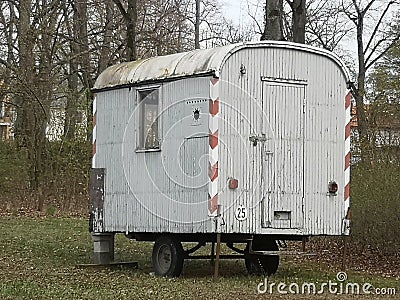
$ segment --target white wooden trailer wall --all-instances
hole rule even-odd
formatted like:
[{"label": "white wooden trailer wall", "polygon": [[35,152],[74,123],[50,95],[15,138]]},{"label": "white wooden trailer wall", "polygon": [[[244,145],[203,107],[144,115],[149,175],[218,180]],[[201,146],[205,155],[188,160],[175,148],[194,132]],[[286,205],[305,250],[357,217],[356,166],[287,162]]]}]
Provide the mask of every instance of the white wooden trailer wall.
[{"label": "white wooden trailer wall", "polygon": [[[349,204],[349,199],[345,199],[344,191],[349,179],[345,177],[345,125],[349,120],[349,112],[345,110],[345,98],[348,92],[346,86],[347,78],[342,68],[332,58],[308,49],[294,49],[290,47],[269,47],[261,50],[256,47],[248,47],[232,54],[224,64],[221,74],[221,115],[220,138],[224,141],[229,152],[220,151],[220,178],[234,177],[239,179],[239,191],[231,193],[222,182],[220,189],[225,191],[218,197],[226,210],[224,216],[228,232],[247,232],[285,234],[322,234],[333,235],[342,233],[342,222]],[[250,218],[245,221],[239,222],[234,218],[237,202],[250,209]],[[259,135],[266,134],[267,140],[262,147],[253,147],[248,141],[249,133]],[[327,187],[330,180],[335,180],[340,187],[337,196],[328,196]],[[278,220],[274,218],[274,212],[291,212],[291,220]],[[246,76],[237,76],[242,64],[246,69]],[[251,122],[252,129],[243,121],[243,117]],[[237,192],[242,192],[242,197],[237,198]],[[238,143],[238,138],[243,138],[242,143]],[[232,158],[228,157],[228,153],[233,153]]]},{"label": "white wooden trailer wall", "polygon": [[[136,152],[137,142],[137,112],[135,108],[137,89],[124,88],[101,93],[96,96],[97,117],[96,167],[106,168],[106,178],[104,212],[105,231],[110,232],[120,231],[127,232],[196,232],[211,231],[207,207],[208,178],[207,163],[203,167],[203,172],[196,178],[196,182],[187,182],[192,178],[184,174],[181,169],[189,169],[181,163],[192,163],[186,157],[195,157],[208,156],[208,113],[201,117],[204,126],[191,126],[192,105],[186,102],[197,101],[196,106],[204,107],[203,111],[208,112],[209,82],[209,78],[191,78],[166,84],[146,85],[146,87],[160,87],[160,110],[164,112],[161,116],[160,126],[162,142],[161,151]],[[186,139],[197,134],[203,138]],[[182,118],[183,113],[191,118]],[[184,188],[196,185],[198,188]]]},{"label": "white wooden trailer wall", "polygon": [[[209,50],[199,50],[111,67],[100,76],[95,85],[96,95],[94,110],[95,123],[93,168],[105,168],[105,190],[102,227],[98,231],[111,232],[150,232],[203,233],[216,231],[213,220],[209,215],[215,215],[215,207],[210,209],[210,197],[223,207],[222,215],[225,222],[221,232],[302,235],[338,235],[343,233],[343,222],[349,206],[348,184],[349,180],[349,140],[345,134],[350,115],[346,84],[348,80],[344,66],[336,57],[326,51],[302,45],[278,42],[231,45]],[[161,142],[161,151],[137,152],[138,90],[159,88],[159,131]],[[338,183],[339,189],[336,196],[328,194],[328,184],[332,179]],[[239,221],[234,215],[238,207],[245,207],[247,219]],[[228,188],[229,177],[238,179],[238,188],[234,190]],[[195,120],[192,113],[196,110],[200,111],[199,119]],[[218,161],[218,173],[212,168]],[[251,138],[259,139],[255,147]]]}]

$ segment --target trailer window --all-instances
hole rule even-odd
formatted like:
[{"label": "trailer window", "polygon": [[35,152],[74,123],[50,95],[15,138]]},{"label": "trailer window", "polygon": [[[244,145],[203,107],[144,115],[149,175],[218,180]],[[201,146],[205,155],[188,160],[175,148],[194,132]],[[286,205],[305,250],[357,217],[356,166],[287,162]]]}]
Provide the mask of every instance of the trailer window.
[{"label": "trailer window", "polygon": [[139,91],[139,110],[140,114],[139,119],[139,149],[158,149],[160,145],[159,141],[158,128],[158,110],[159,96],[158,89],[147,90]]}]

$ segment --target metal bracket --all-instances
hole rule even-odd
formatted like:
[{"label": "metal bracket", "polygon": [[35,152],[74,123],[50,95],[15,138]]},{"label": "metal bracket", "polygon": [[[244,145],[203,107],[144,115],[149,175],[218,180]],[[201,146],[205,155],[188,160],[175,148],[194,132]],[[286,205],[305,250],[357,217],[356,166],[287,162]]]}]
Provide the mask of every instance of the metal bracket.
[{"label": "metal bracket", "polygon": [[90,212],[89,231],[92,232],[99,233],[104,231],[104,218],[103,213],[105,190],[105,180],[106,170],[103,168],[92,168],[91,172],[90,181]]},{"label": "metal bracket", "polygon": [[204,242],[199,242],[197,245],[185,251],[184,252],[185,258],[189,258],[190,257],[189,255],[193,253],[202,247],[206,245],[206,243]]},{"label": "metal bracket", "polygon": [[266,142],[267,140],[267,138],[263,135],[264,136],[252,135],[250,136],[249,137],[249,141],[252,142],[254,147],[258,145],[256,144],[259,142]]}]

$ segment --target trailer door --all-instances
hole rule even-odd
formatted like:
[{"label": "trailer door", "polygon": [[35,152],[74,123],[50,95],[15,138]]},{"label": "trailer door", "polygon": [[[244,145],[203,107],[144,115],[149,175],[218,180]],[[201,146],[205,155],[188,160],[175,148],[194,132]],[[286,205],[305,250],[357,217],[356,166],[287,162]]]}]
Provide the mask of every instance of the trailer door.
[{"label": "trailer door", "polygon": [[304,116],[306,81],[298,80],[292,80],[262,77],[263,113],[262,135],[263,139],[261,155],[261,168],[263,182],[261,187],[262,199],[262,226],[273,228],[303,228],[304,174]]}]

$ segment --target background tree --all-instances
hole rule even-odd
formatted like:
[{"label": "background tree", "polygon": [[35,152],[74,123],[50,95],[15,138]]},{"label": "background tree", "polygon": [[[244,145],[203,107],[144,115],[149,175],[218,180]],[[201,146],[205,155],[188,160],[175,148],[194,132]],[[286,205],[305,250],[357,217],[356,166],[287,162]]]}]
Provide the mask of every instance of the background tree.
[{"label": "background tree", "polygon": [[341,46],[346,38],[348,38],[353,29],[348,19],[343,17],[341,7],[336,1],[320,0],[309,0],[306,7],[307,13],[306,36],[306,44],[324,48],[325,49],[334,52],[343,58],[343,48]]},{"label": "background tree", "polygon": [[[226,19],[222,12],[221,5],[218,1],[204,0],[196,0],[194,1],[186,1],[185,9],[184,13],[186,21],[190,24],[193,24],[195,41],[194,46],[197,49],[202,47],[207,48],[219,46],[239,41],[243,38],[248,41],[253,36],[252,32],[246,28],[243,31],[230,20]],[[187,32],[193,32],[190,27],[186,28]],[[190,38],[187,39],[188,44],[192,43]],[[243,32],[247,32],[244,35]]]},{"label": "background tree", "polygon": [[305,40],[306,14],[306,0],[286,0],[286,2],[290,5],[292,13],[292,32],[293,42],[305,44]]},{"label": "background tree", "polygon": [[[382,57],[378,63],[374,67],[367,81],[367,97],[370,102],[369,108],[367,112],[369,127],[369,133],[373,142],[378,146],[373,153],[375,157],[371,158],[375,161],[389,161],[393,163],[400,163],[400,69],[400,41],[398,40]],[[391,31],[395,34],[400,30],[399,21],[399,16],[391,27]]]},{"label": "background tree", "polygon": [[126,61],[132,61],[137,59],[136,33],[137,19],[138,18],[137,13],[137,0],[127,0],[127,7],[124,7],[122,0],[113,0],[120,12],[123,18],[126,28]]},{"label": "background tree", "polygon": [[[358,66],[357,83],[353,90],[353,94],[357,107],[358,131],[361,143],[368,141],[368,128],[364,102],[366,91],[366,79],[367,71],[380,59],[384,56],[400,37],[400,33],[391,34],[388,26],[389,14],[391,8],[398,4],[396,1],[386,1],[370,0],[363,6],[356,0],[350,1],[342,1],[341,5],[344,13],[354,25],[356,30]],[[366,21],[372,30],[369,34],[366,30]],[[373,11],[373,18],[369,13]]]},{"label": "background tree", "polygon": [[286,0],[284,3],[283,0],[266,0],[265,2],[263,22],[264,26],[260,26],[255,15],[250,14],[251,18],[255,21],[261,35],[261,40],[288,40],[299,43],[305,43],[306,13],[306,0],[292,0],[294,1]]},{"label": "background tree", "polygon": [[264,29],[261,36],[261,40],[283,40],[283,0],[267,0],[265,4],[264,23]]},{"label": "background tree", "polygon": [[194,0],[196,1],[195,14],[195,49],[199,49],[200,47],[200,26],[201,8],[201,1],[199,0]]}]

